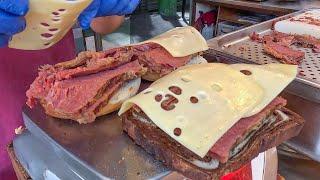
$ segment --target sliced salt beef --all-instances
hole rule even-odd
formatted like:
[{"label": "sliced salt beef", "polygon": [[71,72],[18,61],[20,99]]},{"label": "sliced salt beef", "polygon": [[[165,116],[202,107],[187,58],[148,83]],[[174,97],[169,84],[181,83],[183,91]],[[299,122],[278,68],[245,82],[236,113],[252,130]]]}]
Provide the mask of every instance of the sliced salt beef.
[{"label": "sliced salt beef", "polygon": [[292,21],[300,22],[313,25],[320,26],[320,21],[317,19],[310,16],[303,16],[305,17],[294,18],[294,17],[289,20]]},{"label": "sliced salt beef", "polygon": [[[58,72],[56,76],[58,80],[68,79],[72,77],[81,76],[96,73],[100,71],[111,69],[118,66],[122,65],[131,61],[134,55],[132,50],[131,52],[127,47],[123,47],[121,48],[117,48],[106,51],[102,53],[92,53],[88,54],[87,52],[84,52],[87,57],[86,61],[81,66],[71,69],[66,69]],[[96,54],[99,56],[93,56],[92,58],[92,54]]]},{"label": "sliced salt beef", "polygon": [[[47,107],[47,111],[51,111],[69,118],[69,119],[80,120],[84,122],[92,122],[95,118],[93,111],[98,107],[101,102],[100,98],[102,97],[106,100],[118,89],[123,82],[139,77],[144,72],[144,68],[140,65],[138,61],[134,61],[115,68],[111,70],[107,70],[92,74],[64,80],[55,80],[48,86],[45,85],[36,81],[33,83],[27,93],[28,98],[28,102],[32,102],[36,99],[38,99]],[[41,94],[37,94],[39,91],[40,88]]]},{"label": "sliced salt beef", "polygon": [[101,52],[87,51],[83,51],[85,52],[80,52],[76,58],[72,60],[67,61],[58,63],[54,65],[55,68],[62,69],[69,69],[78,67],[84,65],[88,60],[93,59],[99,59],[105,57],[105,52]]},{"label": "sliced salt beef", "polygon": [[297,44],[302,46],[306,48],[312,48],[314,52],[319,52],[320,50],[320,40],[316,38],[309,35],[295,35],[296,43]]},{"label": "sliced salt beef", "polygon": [[297,65],[301,63],[305,56],[305,53],[300,51],[296,50],[290,48],[279,44],[271,41],[268,41],[263,44],[264,51],[266,52],[266,53],[271,55],[276,58],[281,62],[285,64],[292,64]]},{"label": "sliced salt beef", "polygon": [[271,34],[265,35],[262,38],[256,33],[255,32],[250,35],[251,40],[261,43],[263,43],[263,48],[265,53],[269,54],[277,59],[282,63],[287,64],[300,64],[304,57],[305,57],[305,53],[294,49],[290,48],[291,45],[297,43],[298,40],[297,40],[295,36],[275,31],[274,30]]},{"label": "sliced salt beef", "polygon": [[134,74],[140,71],[141,67],[137,61],[132,62],[119,67],[117,69],[105,71],[89,75],[56,82],[52,87],[45,98],[46,102],[52,105],[55,109],[63,111],[66,113],[74,113],[78,111],[93,99],[97,95],[99,90],[107,83],[112,79],[126,74]]},{"label": "sliced salt beef", "polygon": [[259,34],[255,32],[254,32],[249,35],[249,36],[252,41],[255,41],[259,43],[262,43],[263,41]]},{"label": "sliced salt beef", "polygon": [[179,57],[173,57],[166,49],[161,46],[157,44],[151,43],[147,43],[149,44],[145,44],[135,47],[136,53],[139,58],[138,57],[139,62],[143,64],[144,66],[148,68],[148,71],[159,73],[162,76],[167,74],[171,72],[179,67],[186,65],[191,59],[191,56]]},{"label": "sliced salt beef", "polygon": [[56,79],[55,78],[55,74],[57,71],[57,69],[50,65],[46,65],[39,68],[39,70],[38,75],[31,85],[30,86],[29,90],[26,92],[27,100],[27,105],[32,108],[37,103],[37,99],[40,99],[46,96],[53,85]]},{"label": "sliced salt beef", "polygon": [[[77,60],[78,64],[80,61],[82,65],[75,68],[62,71],[57,74],[57,79],[67,79],[72,77],[90,74],[98,72],[102,70],[109,69],[113,67],[118,66],[131,61],[137,60],[146,67],[149,71],[158,73],[162,76],[167,74],[171,72],[179,67],[186,65],[190,60],[192,56],[180,57],[173,57],[166,49],[159,45],[154,43],[149,43],[135,46],[115,48],[103,52],[95,53],[88,53],[80,54],[81,56],[80,60]],[[83,59],[87,59],[84,64]]]},{"label": "sliced salt beef", "polygon": [[76,59],[52,65],[46,65],[39,69],[38,76],[32,84],[26,94],[28,98],[27,105],[32,107],[39,101],[45,108],[48,114],[59,117],[63,117],[67,119],[73,119],[83,122],[95,120],[95,113],[99,107],[102,107],[101,103],[107,102],[112,94],[126,81],[139,77],[149,71],[158,73],[162,76],[171,72],[177,68],[187,64],[190,60],[192,56],[180,57],[173,57],[166,49],[159,45],[154,43],[148,43],[146,44],[115,48],[100,52],[81,52]]},{"label": "sliced salt beef", "polygon": [[246,136],[251,129],[261,123],[262,119],[275,110],[286,105],[286,100],[280,97],[277,97],[267,106],[260,112],[257,114],[250,117],[244,118],[241,119],[228,130],[213,146],[209,151],[209,155],[213,158],[218,160],[223,163],[227,162],[229,158],[230,152],[239,142],[243,141]]},{"label": "sliced salt beef", "polygon": [[271,35],[271,38],[272,36],[274,42],[276,42],[280,45],[282,45],[288,47],[292,45],[294,42],[295,44],[295,37],[292,35],[287,34],[275,31],[273,31]]},{"label": "sliced salt beef", "polygon": [[249,36],[252,41],[257,41],[255,42],[261,43],[271,41],[276,42],[281,45],[289,47],[291,45],[295,42],[295,38],[294,36],[279,32],[273,31],[271,34],[265,35],[261,37],[260,36],[260,35],[255,32],[254,32],[251,34]]}]

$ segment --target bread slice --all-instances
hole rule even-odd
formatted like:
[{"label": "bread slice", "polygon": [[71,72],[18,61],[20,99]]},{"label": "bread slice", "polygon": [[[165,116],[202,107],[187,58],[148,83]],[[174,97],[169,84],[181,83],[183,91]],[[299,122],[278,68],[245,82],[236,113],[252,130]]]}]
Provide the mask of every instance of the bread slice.
[{"label": "bread slice", "polygon": [[120,89],[118,89],[116,93],[112,95],[107,104],[100,109],[99,110],[97,113],[97,116],[100,116],[108,114],[115,111],[119,109],[124,101],[135,95],[138,91],[141,83],[141,78],[137,78],[127,82],[123,85],[122,85]]},{"label": "bread slice", "polygon": [[[145,80],[150,81],[152,82],[157,80],[164,76],[165,75],[158,74],[160,73],[149,71],[149,70],[141,77]],[[190,60],[186,65],[199,64],[201,64],[208,63],[206,59],[199,55],[195,55],[197,56],[193,56]]]},{"label": "bread slice", "polygon": [[303,126],[304,122],[301,116],[285,108],[281,108],[281,111],[286,114],[289,118],[278,123],[276,125],[269,127],[264,127],[258,130],[250,139],[247,145],[235,156],[231,158],[224,164],[220,163],[216,169],[212,169],[210,170],[201,168],[191,163],[182,155],[178,152],[176,147],[172,147],[172,143],[165,143],[160,139],[166,137],[169,141],[174,141],[171,137],[154,125],[144,119],[138,119],[135,115],[133,109],[130,110],[121,116],[123,129],[133,140],[138,145],[139,145],[149,153],[155,156],[155,158],[161,161],[169,167],[181,173],[185,176],[192,179],[218,179],[222,176],[228,173],[236,170],[248,163],[260,153],[270,148],[278,145],[284,141],[298,134]]}]

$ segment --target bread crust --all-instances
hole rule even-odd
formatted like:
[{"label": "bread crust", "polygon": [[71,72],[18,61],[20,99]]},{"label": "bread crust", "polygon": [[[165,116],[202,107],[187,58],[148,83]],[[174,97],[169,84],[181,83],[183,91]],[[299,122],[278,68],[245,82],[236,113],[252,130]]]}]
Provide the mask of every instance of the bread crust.
[{"label": "bread crust", "polygon": [[[236,170],[248,163],[261,152],[278,145],[284,141],[298,134],[303,127],[304,121],[301,116],[285,108],[280,109],[290,117],[290,120],[284,122],[273,128],[263,128],[265,129],[252,137],[253,141],[250,141],[249,148],[245,148],[245,150],[240,152],[237,156],[230,159],[224,164],[220,163],[217,169],[209,170],[202,169],[192,164],[186,160],[180,155],[175,152],[170,148],[158,141],[157,137],[150,136],[147,129],[151,130],[158,127],[152,127],[149,125],[133,118],[132,113],[130,110],[121,116],[122,120],[123,130],[133,139],[135,143],[143,148],[149,153],[155,156],[155,158],[163,162],[167,166],[181,173],[187,177],[193,179],[218,179],[225,174]],[[140,131],[142,127],[144,130]]]}]

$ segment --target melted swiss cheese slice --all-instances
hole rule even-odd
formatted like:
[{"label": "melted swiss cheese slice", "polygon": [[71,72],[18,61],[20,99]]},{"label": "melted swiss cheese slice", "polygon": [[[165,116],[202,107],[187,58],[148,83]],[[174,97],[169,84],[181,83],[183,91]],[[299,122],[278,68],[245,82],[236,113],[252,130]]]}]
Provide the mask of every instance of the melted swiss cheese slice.
[{"label": "melted swiss cheese slice", "polygon": [[20,33],[14,35],[12,39],[9,43],[9,47],[18,49],[31,50],[45,49],[50,47],[62,39],[64,36],[72,27],[76,22],[79,15],[93,0],[29,0],[29,10],[25,17],[26,21],[26,29]]},{"label": "melted swiss cheese slice", "polygon": [[239,64],[229,65],[234,69],[239,71],[244,70],[249,70],[252,74],[248,76],[250,78],[262,87],[264,91],[264,97],[260,103],[252,110],[247,112],[245,116],[248,117],[254,115],[258,113],[265,107],[274,99],[278,96],[285,87],[289,85],[289,83],[293,81],[297,74],[297,65],[275,64],[270,64],[261,66],[257,65]]},{"label": "melted swiss cheese slice", "polygon": [[182,57],[190,55],[207,50],[208,46],[206,41],[203,37],[196,29],[191,26],[187,26],[183,27],[177,27],[157,36],[149,40],[139,43],[140,44],[148,43],[150,42],[155,43],[160,45],[164,48],[174,57]]}]

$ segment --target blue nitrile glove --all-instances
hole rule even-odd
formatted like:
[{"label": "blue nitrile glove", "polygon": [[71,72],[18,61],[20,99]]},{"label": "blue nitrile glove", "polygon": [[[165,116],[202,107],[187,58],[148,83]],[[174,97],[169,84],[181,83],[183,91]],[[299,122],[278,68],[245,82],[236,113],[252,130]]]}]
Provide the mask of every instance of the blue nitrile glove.
[{"label": "blue nitrile glove", "polygon": [[80,15],[78,19],[81,27],[84,29],[88,29],[93,18],[98,17],[108,16],[115,15],[124,15],[132,13],[136,8],[140,1],[141,0],[93,0],[93,1]]},{"label": "blue nitrile glove", "polygon": [[25,20],[23,16],[27,13],[29,5],[29,0],[0,0],[0,47],[7,46],[8,43],[13,35],[20,32],[24,30],[26,24]]}]

